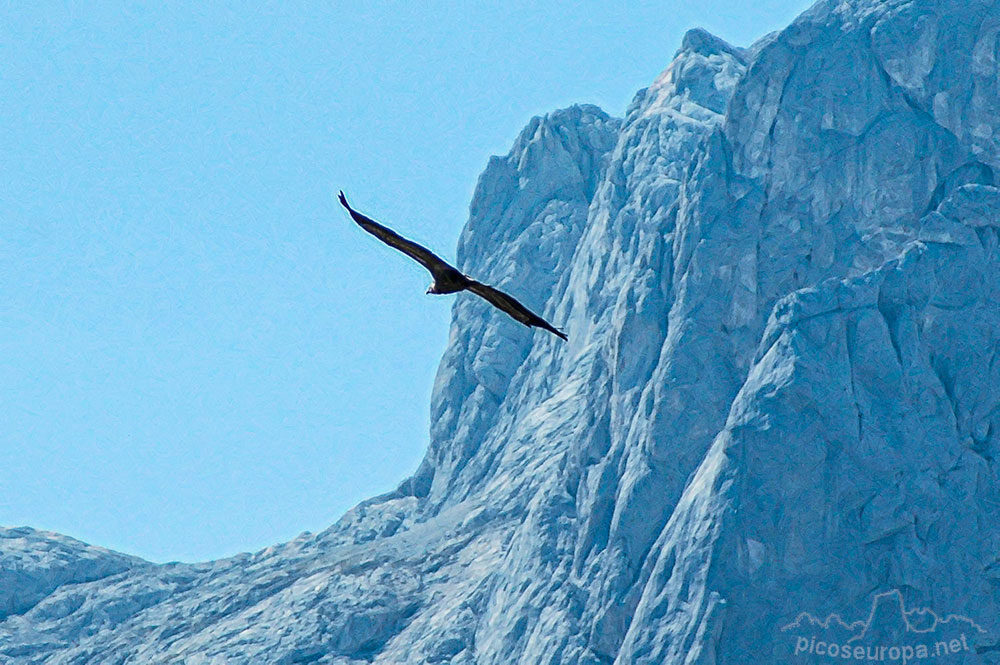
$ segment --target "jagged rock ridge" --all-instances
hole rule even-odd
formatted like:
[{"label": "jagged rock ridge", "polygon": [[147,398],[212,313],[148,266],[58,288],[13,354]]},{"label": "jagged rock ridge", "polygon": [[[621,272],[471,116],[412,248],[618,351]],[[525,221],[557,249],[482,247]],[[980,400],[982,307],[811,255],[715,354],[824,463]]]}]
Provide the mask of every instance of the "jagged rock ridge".
[{"label": "jagged rock ridge", "polygon": [[983,629],[952,662],[1000,662],[1000,506],[996,462],[1000,391],[1000,192],[997,188],[1000,9],[985,1],[820,2],[787,28],[744,51],[699,30],[690,32],[666,71],[637,96],[620,122],[594,107],[575,107],[532,120],[506,157],[493,159],[480,179],[457,255],[462,268],[524,295],[526,304],[570,330],[569,344],[525,330],[475,299],[458,296],[450,344],[434,387],[430,449],[420,469],[394,492],[363,503],[326,531],[257,553],[200,565],[130,566],[92,581],[63,580],[39,598],[11,593],[20,603],[0,625],[0,655],[16,663],[293,663],[726,663],[808,661],[783,629],[802,614],[856,616],[880,593],[897,589],[908,606],[967,616]]}]

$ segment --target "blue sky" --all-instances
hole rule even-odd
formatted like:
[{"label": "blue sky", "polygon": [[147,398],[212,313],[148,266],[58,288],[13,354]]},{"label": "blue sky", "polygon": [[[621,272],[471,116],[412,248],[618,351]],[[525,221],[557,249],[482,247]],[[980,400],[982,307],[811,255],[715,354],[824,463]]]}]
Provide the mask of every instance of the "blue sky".
[{"label": "blue sky", "polygon": [[740,46],[785,25],[809,3],[778,0],[759,2],[431,2],[417,3],[245,3],[20,3],[7,5],[0,31],[0,497],[0,524],[48,529],[155,560],[203,560],[255,549],[326,527],[358,500],[391,489],[417,466],[427,442],[430,387],[447,338],[451,298],[425,296],[427,273],[361,233],[336,207],[332,193],[342,187],[356,206],[452,259],[476,179],[491,154],[504,154],[529,117],[577,102],[595,103],[615,115],[668,63],[687,27],[702,26]]}]

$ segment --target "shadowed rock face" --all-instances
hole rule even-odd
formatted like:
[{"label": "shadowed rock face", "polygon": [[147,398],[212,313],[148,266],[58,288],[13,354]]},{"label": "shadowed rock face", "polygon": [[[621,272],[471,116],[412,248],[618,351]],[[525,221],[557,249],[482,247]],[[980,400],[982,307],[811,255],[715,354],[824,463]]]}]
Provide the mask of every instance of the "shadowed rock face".
[{"label": "shadowed rock face", "polygon": [[[32,574],[53,582],[2,589],[14,609],[0,625],[0,658],[16,663],[560,663],[565,665],[784,662],[797,658],[787,625],[814,627],[830,615],[866,621],[875,596],[899,589],[897,605],[965,616],[970,648],[941,662],[1000,663],[1000,495],[996,464],[1000,411],[1000,194],[992,176],[1000,158],[1000,69],[997,62],[1000,8],[974,1],[878,2],[820,2],[787,29],[743,50],[699,30],[689,32],[669,67],[631,103],[622,121],[584,105],[532,120],[506,157],[493,158],[480,179],[458,251],[460,269],[518,294],[527,306],[568,329],[569,343],[526,330],[473,297],[458,295],[451,339],[435,384],[430,445],[423,465],[394,492],[358,505],[327,531],[250,555],[199,565],[119,565],[87,579],[48,575],[59,567],[43,559]],[[884,626],[867,626],[870,635],[892,633],[889,611]],[[69,558],[84,556],[85,545],[72,544]]]},{"label": "shadowed rock face", "polygon": [[13,615],[22,614],[61,586],[104,579],[130,570],[143,568],[150,565],[140,559],[112,552],[103,548],[90,546],[65,536],[24,527],[13,529],[0,527],[0,620]]}]

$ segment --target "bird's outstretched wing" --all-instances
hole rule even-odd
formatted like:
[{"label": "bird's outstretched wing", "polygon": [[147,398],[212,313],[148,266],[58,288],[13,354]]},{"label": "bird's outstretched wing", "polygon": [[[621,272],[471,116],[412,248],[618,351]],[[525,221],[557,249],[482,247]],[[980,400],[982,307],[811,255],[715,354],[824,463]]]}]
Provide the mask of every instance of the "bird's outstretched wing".
[{"label": "bird's outstretched wing", "polygon": [[440,274],[457,270],[429,250],[417,243],[404,238],[390,229],[376,222],[370,218],[355,210],[349,205],[343,192],[341,190],[338,197],[340,202],[347,210],[355,222],[365,230],[386,244],[404,253],[420,263],[436,277]]},{"label": "bird's outstretched wing", "polygon": [[539,316],[535,314],[513,297],[492,287],[470,279],[467,290],[481,297],[494,306],[510,315],[511,317],[527,326],[533,326],[542,328],[551,332],[564,340],[568,339],[564,333],[558,330]]}]

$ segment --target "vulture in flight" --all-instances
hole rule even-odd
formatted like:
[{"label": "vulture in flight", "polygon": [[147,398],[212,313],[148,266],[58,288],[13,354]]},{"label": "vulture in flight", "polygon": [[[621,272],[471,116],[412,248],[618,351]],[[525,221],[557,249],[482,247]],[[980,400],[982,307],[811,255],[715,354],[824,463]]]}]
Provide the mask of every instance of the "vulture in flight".
[{"label": "vulture in flight", "polygon": [[340,202],[359,226],[386,244],[402,252],[422,265],[432,274],[433,281],[425,293],[432,294],[448,294],[466,290],[472,292],[528,327],[540,327],[567,341],[567,336],[530,310],[511,296],[490,286],[481,283],[465,275],[424,247],[399,235],[393,231],[355,210],[349,205],[342,190],[339,194]]}]

